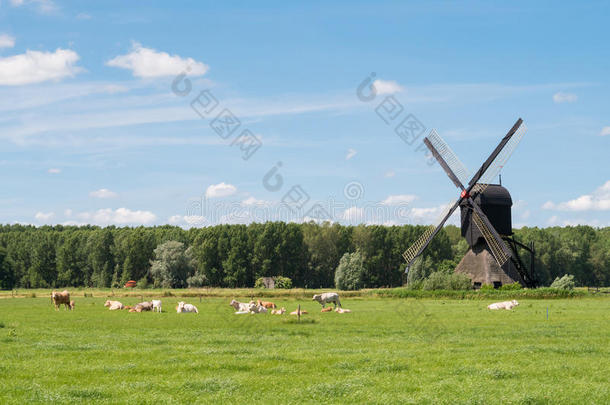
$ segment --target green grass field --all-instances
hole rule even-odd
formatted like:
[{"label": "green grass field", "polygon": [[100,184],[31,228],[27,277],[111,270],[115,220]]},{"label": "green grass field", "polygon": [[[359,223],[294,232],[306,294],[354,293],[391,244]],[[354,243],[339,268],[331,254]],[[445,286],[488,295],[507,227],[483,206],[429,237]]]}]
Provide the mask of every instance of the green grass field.
[{"label": "green grass field", "polygon": [[[523,300],[514,311],[487,311],[488,300],[450,300],[344,297],[343,304],[354,312],[350,314],[320,313],[319,303],[280,296],[273,300],[290,311],[300,304],[311,313],[302,317],[300,324],[291,315],[234,315],[227,297],[183,299],[198,306],[200,314],[175,314],[176,297],[162,297],[165,313],[131,313],[106,310],[103,297],[87,298],[77,295],[75,312],[53,310],[50,298],[0,298],[0,403],[203,403],[227,404],[349,403],[544,404],[571,403],[610,404],[610,298]],[[125,305],[137,303],[140,297],[119,298]]]}]

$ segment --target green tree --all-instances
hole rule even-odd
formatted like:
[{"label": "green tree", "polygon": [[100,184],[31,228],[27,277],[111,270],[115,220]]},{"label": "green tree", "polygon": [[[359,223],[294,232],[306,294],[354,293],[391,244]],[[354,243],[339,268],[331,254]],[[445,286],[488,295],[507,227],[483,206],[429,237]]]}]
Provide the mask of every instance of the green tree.
[{"label": "green tree", "polygon": [[155,286],[159,286],[165,288],[182,288],[187,286],[187,279],[193,274],[194,270],[192,255],[191,251],[187,249],[183,243],[175,241],[167,241],[157,247],[154,251],[155,258],[151,263],[150,273]]},{"label": "green tree", "polygon": [[0,289],[12,289],[14,286],[16,281],[15,279],[15,275],[13,271],[13,265],[10,258],[8,256],[8,252],[4,247],[0,246]]},{"label": "green tree", "polygon": [[364,280],[366,270],[364,264],[363,258],[360,252],[359,251],[352,253],[345,253],[340,260],[340,261],[335,273],[335,283],[336,287],[342,290],[356,290],[362,288],[364,284]]}]

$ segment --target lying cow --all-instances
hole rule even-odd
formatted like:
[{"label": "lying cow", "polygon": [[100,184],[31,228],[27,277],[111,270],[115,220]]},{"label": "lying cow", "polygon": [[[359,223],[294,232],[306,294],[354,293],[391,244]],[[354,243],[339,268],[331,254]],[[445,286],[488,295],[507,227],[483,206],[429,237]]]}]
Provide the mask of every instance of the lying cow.
[{"label": "lying cow", "polygon": [[249,312],[252,305],[257,305],[252,301],[249,303],[244,303],[234,300],[232,300],[230,304],[237,312]]},{"label": "lying cow", "polygon": [[177,308],[176,306],[177,313],[198,313],[198,309],[193,305],[191,304],[187,304],[183,302],[179,302]]},{"label": "lying cow", "polygon": [[271,314],[275,314],[280,315],[284,314],[286,311],[287,310],[283,307],[280,309],[272,309]]},{"label": "lying cow", "polygon": [[327,303],[334,303],[335,309],[337,306],[341,307],[341,305],[338,294],[334,292],[330,292],[328,293],[318,294],[314,295],[312,300],[319,302],[322,306],[324,308]]},{"label": "lying cow", "polygon": [[348,309],[344,309],[340,307],[335,309],[335,312],[340,313],[351,313],[352,311]]},{"label": "lying cow", "polygon": [[137,304],[136,304],[134,308],[130,309],[130,312],[137,312],[152,311],[152,303],[150,302],[142,302]]},{"label": "lying cow", "polygon": [[60,310],[59,309],[62,304],[66,306],[67,309],[71,309],[70,304],[70,295],[68,291],[64,290],[63,292],[59,292],[53,291],[52,294],[52,300],[56,310]]},{"label": "lying cow", "polygon": [[331,307],[325,307],[327,308],[323,308],[322,307],[321,312],[325,313],[323,312],[332,312],[333,310],[333,308]]},{"label": "lying cow", "polygon": [[104,305],[106,308],[107,306],[109,310],[113,310],[132,309],[130,308],[126,308],[121,302],[117,301],[115,301],[107,300]]},{"label": "lying cow", "polygon": [[270,302],[263,301],[259,300],[257,300],[257,304],[258,306],[262,306],[269,309],[276,309],[276,305],[274,303]]},{"label": "lying cow", "polygon": [[300,315],[307,314],[309,313],[305,310],[300,310],[297,308],[296,310],[290,313],[290,315],[297,315],[302,314]]},{"label": "lying cow", "polygon": [[152,300],[152,302],[153,312],[157,312],[161,313],[162,311],[162,305],[161,300]]},{"label": "lying cow", "polygon": [[491,310],[503,309],[510,310],[514,307],[518,306],[520,304],[515,300],[511,300],[513,301],[508,301],[490,304],[487,308]]}]

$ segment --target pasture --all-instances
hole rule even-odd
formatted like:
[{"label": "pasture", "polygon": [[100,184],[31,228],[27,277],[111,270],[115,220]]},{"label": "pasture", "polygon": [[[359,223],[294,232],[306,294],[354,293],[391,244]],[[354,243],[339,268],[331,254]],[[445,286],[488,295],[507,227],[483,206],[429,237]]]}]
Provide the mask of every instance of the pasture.
[{"label": "pasture", "polygon": [[[319,303],[287,296],[269,299],[291,311],[300,303],[308,312],[299,323],[293,315],[234,315],[227,297],[183,298],[162,296],[163,314],[108,311],[103,305],[106,298],[77,296],[75,311],[55,311],[48,296],[34,298],[0,298],[0,403],[213,403],[218,404],[359,403],[534,404],[581,403],[610,404],[610,298],[592,298],[541,300],[522,300],[514,311],[487,311],[490,300],[406,299],[358,297],[342,297],[343,306],[354,311],[350,314],[320,313]],[[200,314],[176,314],[174,307],[181,300],[197,305]],[[120,297],[123,304],[134,305],[139,297]]]}]

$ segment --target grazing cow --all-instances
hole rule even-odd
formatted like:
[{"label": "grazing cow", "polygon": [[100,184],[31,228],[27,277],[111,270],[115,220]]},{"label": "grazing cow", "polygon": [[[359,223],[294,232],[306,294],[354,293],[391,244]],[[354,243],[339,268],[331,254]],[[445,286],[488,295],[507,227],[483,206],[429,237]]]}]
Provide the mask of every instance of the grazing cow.
[{"label": "grazing cow", "polygon": [[257,305],[252,301],[249,303],[244,303],[234,300],[232,300],[230,304],[235,310],[235,311],[242,312],[242,311],[249,312],[251,307],[251,305]]},{"label": "grazing cow", "polygon": [[72,300],[69,305],[70,306],[70,310],[74,310],[75,304],[76,303]]},{"label": "grazing cow", "polygon": [[122,303],[118,301],[115,301],[107,300],[104,305],[104,306],[109,308],[109,310],[116,310],[127,309],[131,309],[131,307],[127,308],[128,307],[124,307]]},{"label": "grazing cow", "polygon": [[275,303],[263,301],[259,300],[257,300],[257,304],[258,306],[262,306],[269,309],[275,309],[276,307]]},{"label": "grazing cow", "polygon": [[59,292],[53,291],[52,294],[52,300],[56,310],[60,310],[59,309],[62,304],[66,306],[67,309],[71,309],[70,306],[70,295],[68,291],[64,290],[63,292]]},{"label": "grazing cow", "polygon": [[283,307],[280,309],[272,309],[271,314],[281,315],[285,313],[286,311],[287,310]]},{"label": "grazing cow", "polygon": [[193,305],[191,304],[187,304],[183,302],[179,302],[177,308],[177,313],[188,313],[192,312],[194,313],[198,313],[198,309]]},{"label": "grazing cow", "polygon": [[333,310],[333,308],[331,307],[325,307],[327,308],[323,308],[322,307],[321,312],[332,312]]},{"label": "grazing cow", "polygon": [[324,308],[327,303],[334,303],[335,309],[337,306],[341,307],[341,305],[338,294],[334,292],[330,292],[328,293],[318,294],[314,295],[312,300],[319,302],[322,306]]},{"label": "grazing cow", "polygon": [[503,309],[510,310],[514,307],[515,307],[520,304],[515,300],[511,300],[513,301],[508,301],[490,304],[487,308],[491,310]]},{"label": "grazing cow", "polygon": [[340,313],[351,313],[352,311],[348,309],[344,309],[340,307],[335,309],[335,312]]},{"label": "grazing cow", "polygon": [[[297,308],[296,310],[290,313],[290,315],[299,315],[299,309]],[[300,314],[303,315],[303,314],[307,314],[309,313],[305,310],[300,310]]]},{"label": "grazing cow", "polygon": [[152,300],[152,302],[153,312],[158,311],[160,314],[162,311],[162,305],[161,300]]}]

